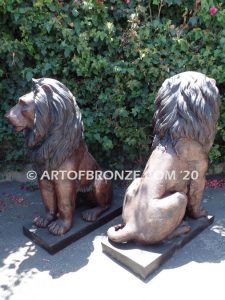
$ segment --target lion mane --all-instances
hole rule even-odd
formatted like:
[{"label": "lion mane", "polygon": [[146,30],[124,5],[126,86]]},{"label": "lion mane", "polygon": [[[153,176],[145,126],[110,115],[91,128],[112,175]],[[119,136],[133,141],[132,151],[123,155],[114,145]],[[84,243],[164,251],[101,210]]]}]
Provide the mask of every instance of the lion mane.
[{"label": "lion mane", "polygon": [[155,111],[153,119],[155,137],[152,146],[153,150],[158,144],[164,144],[170,141],[174,146],[178,140],[182,138],[188,138],[197,141],[202,145],[207,153],[211,147],[214,140],[216,130],[216,126],[219,116],[219,106],[220,104],[219,93],[214,79],[209,78],[203,74],[196,72],[184,72],[165,80],[156,97],[155,102]]},{"label": "lion mane", "polygon": [[56,80],[47,78],[42,78],[40,79],[33,79],[33,86],[32,91],[34,95],[34,124],[32,129],[26,131],[26,142],[29,149],[29,153],[39,176],[45,171],[57,170],[66,159],[68,157],[78,148],[83,137],[83,125],[79,108],[76,102],[75,98],[66,86]]}]

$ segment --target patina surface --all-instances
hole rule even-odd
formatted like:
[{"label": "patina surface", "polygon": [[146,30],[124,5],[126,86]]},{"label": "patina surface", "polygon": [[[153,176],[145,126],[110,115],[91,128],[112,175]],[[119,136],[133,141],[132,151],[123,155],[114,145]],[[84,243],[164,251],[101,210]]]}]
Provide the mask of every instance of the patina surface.
[{"label": "patina surface", "polygon": [[[68,231],[72,227],[75,206],[78,192],[82,193],[82,197],[93,205],[93,207],[81,214],[86,221],[95,221],[101,213],[107,209],[110,205],[112,196],[112,187],[110,182],[100,177],[91,179],[87,175],[87,171],[92,171],[101,170],[96,161],[89,152],[83,136],[83,127],[80,110],[73,95],[63,84],[56,80],[47,78],[42,78],[37,80],[33,79],[33,87],[31,92],[21,97],[18,102],[5,116],[12,125],[15,126],[16,131],[24,131],[26,143],[36,171],[39,179],[39,185],[42,197],[46,210],[46,215],[36,217],[33,221],[36,226],[41,227],[47,227],[52,234],[61,235]],[[56,172],[57,176],[53,176],[52,171]],[[79,176],[81,170],[84,176]]]},{"label": "patina surface", "polygon": [[205,175],[208,165],[208,153],[213,143],[216,130],[216,125],[219,115],[219,95],[215,81],[200,73],[194,72],[184,72],[167,79],[161,87],[155,100],[154,129],[155,136],[152,146],[153,150],[141,178],[135,179],[126,192],[123,207],[123,223],[108,230],[108,238],[115,242],[126,242],[131,240],[146,244],[154,244],[173,237],[190,231],[190,226],[184,223],[183,219],[186,212],[191,217],[195,219],[206,216],[207,212],[201,206],[202,195],[205,184]]}]

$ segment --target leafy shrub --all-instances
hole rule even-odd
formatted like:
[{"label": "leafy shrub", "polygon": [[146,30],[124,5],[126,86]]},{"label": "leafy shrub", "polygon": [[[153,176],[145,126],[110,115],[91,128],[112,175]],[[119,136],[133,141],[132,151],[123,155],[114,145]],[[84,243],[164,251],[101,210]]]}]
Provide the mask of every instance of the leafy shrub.
[{"label": "leafy shrub", "polygon": [[0,118],[0,159],[3,166],[12,161],[27,161],[23,146],[24,142],[22,134],[15,135],[13,129],[2,119],[3,115],[17,100],[19,96],[30,90],[32,77],[52,77],[61,81],[70,88],[76,97],[83,114],[86,140],[93,154],[103,165],[114,168],[141,166],[146,162],[152,138],[152,126],[153,104],[156,93],[163,81],[174,74],[187,70],[200,71],[216,79],[222,95],[221,117],[215,144],[210,154],[211,161],[217,162],[222,161],[225,153],[224,143],[225,139],[225,107],[224,103],[225,63],[225,5],[220,1],[213,1],[218,10],[213,16],[209,12],[211,0],[196,1],[166,0],[139,0],[135,1],[125,0],[56,1],[48,0],[26,1],[0,0],[0,23],[1,27],[0,38],[0,93],[1,97]]}]

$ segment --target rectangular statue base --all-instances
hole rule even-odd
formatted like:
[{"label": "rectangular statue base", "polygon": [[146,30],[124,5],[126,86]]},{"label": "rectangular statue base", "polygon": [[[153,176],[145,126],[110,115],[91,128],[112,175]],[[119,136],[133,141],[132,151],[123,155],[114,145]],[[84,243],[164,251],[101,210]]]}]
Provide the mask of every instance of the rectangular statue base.
[{"label": "rectangular statue base", "polygon": [[121,214],[122,210],[122,205],[124,193],[124,189],[118,189],[114,191],[113,201],[111,207],[106,211],[94,222],[87,222],[82,219],[81,214],[82,208],[77,208],[75,212],[74,220],[74,224],[72,228],[68,232],[61,236],[55,236],[49,233],[48,229],[44,228],[38,228],[31,223],[23,226],[23,233],[29,238],[37,244],[46,250],[51,254],[54,254],[61,250],[70,244],[74,242],[80,238],[86,235],[97,228],[108,222],[116,217]]},{"label": "rectangular statue base", "polygon": [[151,274],[170,258],[175,252],[177,250],[184,246],[184,245],[190,241],[197,235],[211,224],[213,223],[214,217],[212,216],[207,216],[207,218],[201,218],[197,220],[189,219],[186,220],[192,229],[189,233],[165,242],[161,244],[152,246],[145,246],[134,243],[130,243],[118,244],[109,241],[107,237],[103,240],[102,245],[103,252],[104,252],[117,261],[129,269],[137,275],[143,279],[147,278]]}]

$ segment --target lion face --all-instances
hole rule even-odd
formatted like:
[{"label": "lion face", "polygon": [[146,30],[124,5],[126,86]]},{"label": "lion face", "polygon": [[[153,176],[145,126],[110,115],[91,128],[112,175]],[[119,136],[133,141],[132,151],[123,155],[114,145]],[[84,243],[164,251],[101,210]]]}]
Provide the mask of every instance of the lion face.
[{"label": "lion face", "polygon": [[21,131],[25,129],[32,129],[34,123],[34,119],[35,115],[34,110],[35,105],[34,100],[34,96],[33,92],[29,92],[31,93],[26,94],[19,98],[19,100],[17,104],[13,107],[5,114],[5,118],[14,126],[17,132]]},{"label": "lion face", "polygon": [[32,79],[32,91],[20,98],[18,102],[5,116],[8,120],[16,129],[16,131],[25,131],[25,143],[28,148],[30,157],[33,162],[38,173],[42,174],[44,170],[57,170],[64,161],[73,154],[75,150],[79,148],[81,141],[83,141],[83,125],[80,111],[75,98],[68,88],[62,83],[54,79],[48,78],[41,78],[39,79]]}]

